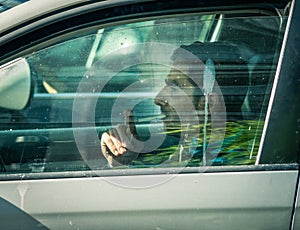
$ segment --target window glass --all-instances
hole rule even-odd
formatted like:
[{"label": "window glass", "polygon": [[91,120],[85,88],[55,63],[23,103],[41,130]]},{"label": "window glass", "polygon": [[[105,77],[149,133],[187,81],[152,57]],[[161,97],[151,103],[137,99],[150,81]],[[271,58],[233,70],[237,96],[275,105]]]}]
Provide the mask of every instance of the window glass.
[{"label": "window glass", "polygon": [[34,84],[34,92],[28,106],[20,111],[1,110],[0,117],[1,127],[0,136],[2,173],[29,172],[46,172],[118,168],[171,167],[221,165],[247,165],[255,163],[272,87],[285,27],[286,18],[239,13],[239,15],[224,14],[188,15],[156,19],[103,28],[68,39],[27,56]]}]

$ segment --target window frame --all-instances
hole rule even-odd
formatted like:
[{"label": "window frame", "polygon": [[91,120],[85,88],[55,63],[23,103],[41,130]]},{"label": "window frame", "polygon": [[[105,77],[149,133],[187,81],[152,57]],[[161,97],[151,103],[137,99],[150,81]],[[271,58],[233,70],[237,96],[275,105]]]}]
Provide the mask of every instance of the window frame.
[{"label": "window frame", "polygon": [[[8,52],[2,56],[4,61],[3,62],[20,55],[28,54],[29,53],[36,49],[40,49],[54,43],[58,37],[69,35],[73,33],[75,34],[79,31],[85,31],[87,27],[89,29],[95,27],[99,24],[107,26],[116,25],[123,23],[142,20],[139,18],[145,19],[157,17],[167,13],[169,16],[178,14],[175,12],[177,4],[173,9],[167,9],[157,12],[152,11],[154,6],[149,3],[149,11],[143,13],[138,10],[132,12],[130,16],[130,20],[124,18],[127,12],[123,15],[112,15],[106,19],[101,19],[94,21],[91,18],[95,17],[96,12],[100,12],[97,10],[92,13],[92,6],[86,6],[85,14],[93,13],[92,17],[87,20],[91,21],[80,20],[79,22],[73,23],[71,27],[67,29],[62,26],[65,22],[68,26],[68,22],[75,21],[80,17],[74,16],[81,8],[77,8],[70,10],[71,17],[60,21],[52,20],[52,17],[28,25],[29,29],[29,32],[22,35],[17,36],[19,39],[24,38],[25,45],[23,44],[14,51],[14,45],[12,45],[13,40],[6,43]],[[268,121],[272,118],[271,112],[272,106],[269,104],[268,114],[269,112],[268,120],[265,121],[268,125],[264,124],[269,128],[265,128],[264,134],[266,137],[261,143],[261,147],[260,154],[263,160],[261,162],[267,164],[272,163],[273,157],[265,157],[266,153],[268,156],[272,152],[271,147],[273,143],[270,136],[266,130],[269,129],[276,128],[276,123]],[[218,169],[217,166],[213,166],[212,171],[238,171],[259,170],[265,166],[263,164],[256,167],[242,166],[236,166],[226,167],[222,169]],[[190,14],[200,9],[203,13],[215,8],[213,3],[212,6],[207,6],[207,8],[196,8],[192,9],[188,7],[185,9],[181,9],[181,13]],[[295,164],[289,164],[289,162],[283,162],[287,164],[281,164],[277,167],[275,163],[272,168],[273,170],[285,168],[289,169],[290,168],[295,169]],[[277,68],[276,78],[280,79],[279,72],[282,65],[283,54],[281,54],[280,63]],[[45,25],[49,30],[48,34],[42,34],[43,36],[39,35],[39,30],[45,29]],[[242,9],[250,6],[248,5],[236,7],[228,7],[228,10]],[[264,11],[270,8],[262,3],[261,7]],[[134,172],[135,170],[131,171],[138,174],[148,173],[147,170],[139,172]],[[129,6],[119,6],[128,12]],[[281,86],[283,84],[281,79],[278,89],[283,90]],[[166,172],[173,172],[175,169],[166,169]],[[273,87],[273,95],[275,94],[276,86]],[[283,45],[281,52],[285,51],[285,45]],[[2,44],[0,39],[0,48],[6,44]],[[287,37],[288,31],[287,29],[284,36]],[[17,34],[21,31],[26,30],[22,28],[19,32],[17,29]],[[32,29],[38,24],[38,29]],[[194,173],[200,169],[194,168]],[[160,175],[164,170],[158,170]],[[266,140],[270,142],[266,146]],[[10,33],[5,36],[12,36]],[[279,104],[274,103],[274,107]],[[100,11],[106,11],[101,8]],[[50,173],[52,176],[56,173]],[[283,42],[286,42],[286,37]],[[59,29],[55,28],[57,25]],[[289,72],[284,69],[283,71]],[[275,98],[271,99],[275,101]],[[77,175],[75,172],[73,175]],[[123,20],[116,21],[120,19]],[[42,175],[36,174],[38,176]]]}]

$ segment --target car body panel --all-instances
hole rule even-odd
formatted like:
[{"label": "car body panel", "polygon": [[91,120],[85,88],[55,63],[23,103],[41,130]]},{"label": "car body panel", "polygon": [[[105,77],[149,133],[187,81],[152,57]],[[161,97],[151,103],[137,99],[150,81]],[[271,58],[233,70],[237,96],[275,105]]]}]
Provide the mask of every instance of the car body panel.
[{"label": "car body panel", "polygon": [[291,171],[257,172],[198,173],[189,174],[130,176],[63,179],[29,180],[15,182],[11,181],[1,182],[1,196],[5,199],[29,213],[43,224],[51,229],[70,229],[74,228],[99,229],[117,229],[121,227],[125,229],[150,229],[154,228],[169,229],[193,229],[197,228],[210,229],[240,229],[241,225],[246,229],[260,229],[272,226],[272,229],[288,229],[290,224],[291,208],[293,202],[295,187],[295,182],[298,174],[297,170]]},{"label": "car body panel", "polygon": [[[1,21],[3,21],[3,24],[1,23],[0,31],[2,32],[9,29],[14,26],[34,19],[35,18],[37,18],[42,15],[47,14],[65,7],[67,8],[68,6],[85,2],[80,0],[74,1],[67,1],[55,0],[50,3],[51,2],[43,2],[37,1],[33,4],[32,5],[32,1],[23,3],[22,7],[16,7],[12,9],[7,13],[5,12],[1,13]],[[11,15],[15,15],[14,17]],[[13,12],[12,14],[10,13]],[[3,26],[6,25],[8,26]]]}]

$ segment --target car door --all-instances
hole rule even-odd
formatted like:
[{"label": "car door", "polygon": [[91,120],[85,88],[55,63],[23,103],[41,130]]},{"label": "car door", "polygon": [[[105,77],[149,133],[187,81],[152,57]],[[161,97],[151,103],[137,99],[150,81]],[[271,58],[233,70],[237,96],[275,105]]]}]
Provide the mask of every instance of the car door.
[{"label": "car door", "polygon": [[[58,1],[46,10],[32,0],[22,6],[34,9],[30,20],[21,23],[19,19],[7,29],[2,29],[0,43],[2,77],[9,66],[16,68],[14,60],[23,60],[30,71],[32,84],[31,95],[25,107],[15,109],[2,105],[0,139],[1,155],[0,194],[3,199],[32,217],[47,228],[54,229],[282,229],[290,229],[293,225],[298,180],[299,122],[298,89],[299,85],[297,64],[299,60],[296,22],[300,10],[297,1],[268,1],[269,4],[238,1],[233,3],[192,1],[110,1],[102,2],[74,1],[67,5]],[[127,143],[126,153],[118,157],[109,152],[103,140],[105,135],[111,135]],[[128,134],[123,137],[122,128]]]}]

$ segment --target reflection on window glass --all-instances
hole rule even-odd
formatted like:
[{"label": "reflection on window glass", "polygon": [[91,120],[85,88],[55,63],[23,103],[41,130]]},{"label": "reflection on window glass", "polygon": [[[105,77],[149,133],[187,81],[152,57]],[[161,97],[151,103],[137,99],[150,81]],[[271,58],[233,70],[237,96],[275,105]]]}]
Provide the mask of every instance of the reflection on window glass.
[{"label": "reflection on window glass", "polygon": [[0,111],[1,130],[1,164],[3,173],[28,172],[76,171],[81,170],[119,168],[172,167],[191,167],[225,165],[247,165],[255,163],[263,128],[285,26],[285,18],[240,13],[239,15],[201,15],[179,16],[135,23],[100,29],[62,42],[29,55],[26,59],[30,65],[35,88],[31,101],[25,109],[20,111]]}]

